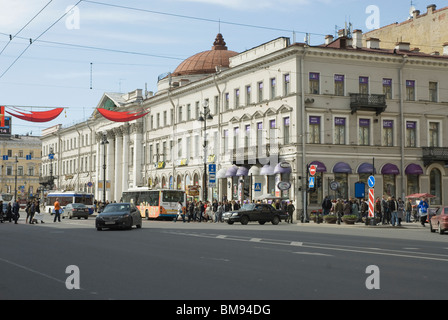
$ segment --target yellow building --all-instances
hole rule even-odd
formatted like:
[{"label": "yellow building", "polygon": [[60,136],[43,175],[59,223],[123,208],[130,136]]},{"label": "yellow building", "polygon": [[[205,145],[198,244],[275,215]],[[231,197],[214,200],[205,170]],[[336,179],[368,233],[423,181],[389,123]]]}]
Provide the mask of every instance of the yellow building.
[{"label": "yellow building", "polygon": [[17,191],[17,196],[21,199],[25,199],[29,197],[37,195],[40,184],[39,179],[41,160],[41,144],[40,137],[15,135],[0,136],[0,158],[1,162],[0,189],[1,193],[9,193],[14,195]]},{"label": "yellow building", "polygon": [[408,20],[400,23],[394,23],[372,31],[368,32],[363,35],[363,42],[365,46],[368,39],[374,38],[380,40],[382,49],[395,49],[397,42],[405,42],[410,44],[411,50],[435,54],[443,54],[447,47],[448,39],[448,6],[437,10],[436,5],[432,4],[427,6],[427,12],[421,14],[420,10],[416,10],[412,7],[410,11],[410,16]]}]

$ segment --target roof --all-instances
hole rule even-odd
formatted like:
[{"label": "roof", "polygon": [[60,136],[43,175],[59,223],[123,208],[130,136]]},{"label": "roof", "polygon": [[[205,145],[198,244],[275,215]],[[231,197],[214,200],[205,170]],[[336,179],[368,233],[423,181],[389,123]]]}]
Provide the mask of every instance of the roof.
[{"label": "roof", "polygon": [[225,42],[221,33],[218,33],[211,49],[211,50],[201,52],[194,55],[188,58],[181,63],[175,70],[172,74],[174,76],[194,75],[199,74],[206,74],[215,73],[216,71],[215,67],[219,66],[227,68],[229,67],[229,58],[234,56],[238,54],[237,52],[228,50]]}]

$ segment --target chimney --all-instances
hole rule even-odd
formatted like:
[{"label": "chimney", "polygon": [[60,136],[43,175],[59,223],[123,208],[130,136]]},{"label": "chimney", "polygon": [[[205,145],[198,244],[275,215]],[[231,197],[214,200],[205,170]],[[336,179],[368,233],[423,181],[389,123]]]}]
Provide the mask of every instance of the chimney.
[{"label": "chimney", "polygon": [[367,48],[372,49],[380,49],[380,40],[377,38],[370,38],[366,39],[367,44]]},{"label": "chimney", "polygon": [[353,36],[352,34],[353,40],[352,45],[354,49],[358,48],[362,48],[362,30],[357,29],[353,31]]},{"label": "chimney", "polygon": [[443,54],[444,56],[448,56],[448,42],[445,42],[443,45]]},{"label": "chimney", "polygon": [[332,41],[333,43],[334,37],[331,35],[326,35],[325,38],[325,44],[327,45],[331,43]]},{"label": "chimney", "polygon": [[413,19],[417,19],[415,18],[419,17],[420,13],[420,10],[415,10],[412,12],[413,18]]},{"label": "chimney", "polygon": [[435,10],[436,12],[436,5],[434,4],[430,4],[432,5],[428,5],[427,7],[427,11],[428,15],[429,13],[433,14],[434,12]]},{"label": "chimney", "polygon": [[346,34],[345,29],[341,29],[339,30],[338,31],[338,37],[340,38],[346,36]]},{"label": "chimney", "polygon": [[404,42],[400,41],[402,42],[397,42],[395,48],[396,50],[401,51],[410,51],[410,43],[408,42]]}]

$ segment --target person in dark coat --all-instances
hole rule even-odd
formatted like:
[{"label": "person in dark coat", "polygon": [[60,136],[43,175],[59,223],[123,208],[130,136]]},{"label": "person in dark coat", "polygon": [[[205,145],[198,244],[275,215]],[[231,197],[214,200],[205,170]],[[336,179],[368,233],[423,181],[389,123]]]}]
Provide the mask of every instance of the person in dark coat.
[{"label": "person in dark coat", "polygon": [[18,222],[18,220],[20,216],[19,213],[20,207],[19,202],[17,199],[12,208],[13,218],[13,219],[16,225]]}]

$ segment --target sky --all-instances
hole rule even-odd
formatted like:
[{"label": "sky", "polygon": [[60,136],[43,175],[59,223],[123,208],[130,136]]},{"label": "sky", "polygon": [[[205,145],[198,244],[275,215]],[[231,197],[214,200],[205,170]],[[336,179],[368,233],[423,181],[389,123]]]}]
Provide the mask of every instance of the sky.
[{"label": "sky", "polygon": [[[105,92],[129,92],[147,87],[149,91],[157,92],[157,77],[164,73],[174,71],[181,62],[194,54],[210,49],[218,32],[222,33],[229,50],[242,52],[279,37],[288,37],[297,42],[303,42],[308,32],[312,46],[322,44],[326,34],[335,35],[336,30],[344,27],[345,23],[351,22],[354,29],[360,29],[364,32],[393,23],[405,21],[409,16],[411,0],[212,0],[129,0],[125,1],[113,0],[0,0],[0,105],[20,106],[27,111],[43,111],[49,108],[64,107],[64,112],[54,121],[43,123],[31,123],[12,117],[12,134],[40,136],[43,129],[59,124],[69,126],[86,120],[93,112]],[[425,14],[427,5],[434,4],[439,8],[448,6],[448,1],[430,0],[426,1],[412,1],[415,8]]]}]

